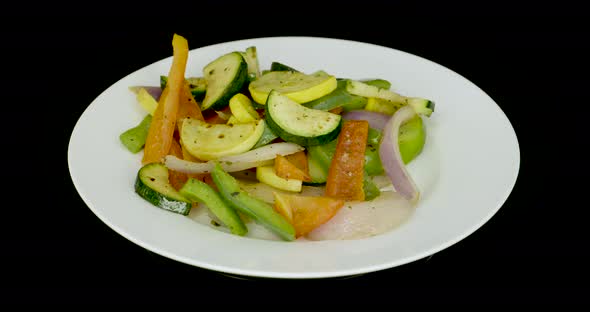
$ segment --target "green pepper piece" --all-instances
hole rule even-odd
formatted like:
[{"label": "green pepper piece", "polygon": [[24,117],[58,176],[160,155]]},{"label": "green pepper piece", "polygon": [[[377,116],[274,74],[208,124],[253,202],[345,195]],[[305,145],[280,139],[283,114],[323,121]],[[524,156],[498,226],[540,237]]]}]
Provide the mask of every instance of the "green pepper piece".
[{"label": "green pepper piece", "polygon": [[152,118],[152,116],[148,114],[136,127],[131,128],[120,134],[119,138],[122,143],[130,152],[134,153],[138,153],[144,147],[149,130]]},{"label": "green pepper piece", "polygon": [[389,81],[381,79],[373,79],[371,80],[360,80],[363,82],[367,84],[375,86],[382,89],[389,89],[391,88],[391,84]]},{"label": "green pepper piece", "polygon": [[363,181],[363,189],[365,197],[365,201],[369,201],[379,196],[380,195],[380,191],[379,189],[365,172],[364,174]]},{"label": "green pepper piece", "polygon": [[272,206],[265,202],[251,196],[241,189],[236,179],[222,169],[220,165],[216,163],[214,168],[211,173],[214,182],[217,187],[222,198],[228,205],[245,214],[278,235],[283,239],[289,241],[295,240],[295,230],[291,224],[280,214],[274,210]]},{"label": "green pepper piece", "polygon": [[379,154],[379,146],[367,145],[365,152],[365,161],[364,170],[369,176],[373,176],[380,175],[384,173],[384,169],[381,162]]},{"label": "green pepper piece", "polygon": [[426,134],[422,119],[420,116],[416,116],[416,117],[412,119],[401,125],[400,129],[398,142],[403,162],[407,164],[416,158],[422,151],[425,144]]},{"label": "green pepper piece", "polygon": [[190,178],[179,191],[185,197],[194,202],[200,202],[205,204],[209,209],[224,225],[230,229],[231,233],[242,236],[246,235],[248,231],[246,226],[243,222],[240,217],[234,209],[225,203],[218,193],[209,185],[193,178]]}]

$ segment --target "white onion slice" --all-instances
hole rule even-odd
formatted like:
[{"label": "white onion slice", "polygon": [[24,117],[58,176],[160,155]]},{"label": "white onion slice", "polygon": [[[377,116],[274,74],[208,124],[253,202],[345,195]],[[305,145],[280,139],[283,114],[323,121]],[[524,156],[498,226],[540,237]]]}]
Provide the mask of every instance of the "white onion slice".
[{"label": "white onion slice", "polygon": [[[172,155],[167,155],[164,159],[165,166],[172,170],[189,174],[210,173],[214,167],[214,162],[212,161],[200,163],[188,161],[184,160]],[[233,163],[229,162],[220,162],[221,167],[227,172],[233,172],[240,171],[261,166],[273,165],[273,159],[253,162],[237,162]]]},{"label": "white onion slice", "polygon": [[288,155],[304,150],[303,147],[294,143],[286,142],[280,142],[266,145],[249,151],[242,154],[223,157],[218,159],[218,161],[223,162],[252,162],[273,159],[278,155],[284,156]]},{"label": "white onion slice", "polygon": [[371,111],[363,110],[352,110],[342,115],[342,118],[346,120],[364,120],[368,121],[371,128],[378,130],[382,130],[388,121],[390,120],[391,116],[386,114]]},{"label": "white onion slice", "polygon": [[[227,156],[217,160],[225,171],[230,172],[234,172],[257,167],[271,165],[277,155],[286,156],[304,150],[302,146],[292,143],[284,142],[267,145],[238,155]],[[193,174],[204,173],[208,173],[212,171],[214,166],[214,161],[204,162],[200,163],[183,160],[172,155],[167,155],[164,160],[165,165],[170,169],[181,172]]]},{"label": "white onion slice", "polygon": [[383,131],[383,135],[379,150],[379,155],[384,168],[387,175],[391,181],[395,190],[404,198],[410,201],[417,201],[419,197],[419,192],[413,180],[407,171],[404,163],[401,157],[398,140],[399,140],[399,129],[402,124],[416,116],[415,110],[410,106],[404,106],[394,113],[394,114],[386,124]]}]

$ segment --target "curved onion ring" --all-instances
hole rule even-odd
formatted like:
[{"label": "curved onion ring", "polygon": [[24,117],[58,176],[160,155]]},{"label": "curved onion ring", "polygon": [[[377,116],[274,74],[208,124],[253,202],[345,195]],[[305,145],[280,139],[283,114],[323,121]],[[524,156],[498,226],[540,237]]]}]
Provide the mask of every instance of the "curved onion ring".
[{"label": "curved onion ring", "polygon": [[383,130],[383,135],[379,149],[379,153],[384,169],[392,183],[395,190],[404,198],[410,201],[417,201],[420,195],[416,185],[407,171],[404,163],[401,157],[398,140],[399,140],[399,129],[402,124],[416,116],[415,110],[410,106],[405,106],[396,111],[386,124]]},{"label": "curved onion ring", "polygon": [[365,120],[369,122],[369,126],[377,130],[383,130],[387,122],[390,120],[391,116],[386,114],[364,110],[352,110],[342,115],[342,118],[348,120]]}]

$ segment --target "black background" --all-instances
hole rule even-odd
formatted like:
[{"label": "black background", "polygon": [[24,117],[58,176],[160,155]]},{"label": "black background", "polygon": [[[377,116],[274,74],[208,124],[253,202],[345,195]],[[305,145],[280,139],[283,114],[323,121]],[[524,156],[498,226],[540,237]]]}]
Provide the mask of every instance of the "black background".
[{"label": "black background", "polygon": [[[124,9],[118,4],[80,4],[74,7],[52,3],[27,11],[5,11],[2,26],[3,73],[0,78],[5,91],[2,102],[3,147],[9,190],[2,205],[1,297],[23,303],[79,302],[102,303],[126,302],[188,303],[197,308],[205,303],[282,307],[278,304],[303,306],[384,303],[390,306],[412,303],[474,303],[484,305],[496,303],[582,303],[588,292],[589,264],[587,227],[586,136],[589,73],[588,15],[583,8],[566,3],[502,4],[492,2],[464,5],[387,2],[348,3],[258,2],[206,2],[170,11],[172,3],[146,4]],[[521,155],[520,175],[509,198],[496,215],[472,235],[429,258],[394,268],[347,279],[295,280],[238,279],[170,260],[137,246],[110,229],[88,209],[75,190],[68,172],[67,144],[75,122],[96,96],[127,74],[171,55],[171,36],[175,32],[187,37],[191,49],[227,41],[257,37],[298,35],[342,38],[378,44],[415,54],[452,69],[476,84],[493,98],[510,119],[519,140]]]}]

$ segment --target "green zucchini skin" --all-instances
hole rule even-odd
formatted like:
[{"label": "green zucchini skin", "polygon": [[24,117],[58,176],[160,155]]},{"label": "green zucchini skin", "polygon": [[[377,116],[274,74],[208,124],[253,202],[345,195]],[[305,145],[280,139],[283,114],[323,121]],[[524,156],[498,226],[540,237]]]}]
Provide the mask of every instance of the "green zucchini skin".
[{"label": "green zucchini skin", "polygon": [[365,107],[367,100],[364,98],[351,95],[346,91],[346,81],[340,79],[337,83],[337,87],[335,90],[328,94],[315,100],[302,104],[309,108],[327,111],[339,107]]},{"label": "green zucchini skin", "polygon": [[270,71],[286,71],[299,72],[299,71],[287,65],[286,65],[276,61],[271,63]]},{"label": "green zucchini skin", "polygon": [[142,167],[138,172],[134,185],[136,193],[144,199],[154,205],[165,210],[184,215],[188,215],[192,207],[192,203],[174,189],[168,180],[168,170],[162,163],[151,163]]},{"label": "green zucchini skin", "polygon": [[[337,87],[333,92],[315,100],[303,104],[304,106],[315,109],[328,111],[341,106],[345,112],[358,109],[363,109],[367,103],[367,99],[364,97],[353,95],[346,91],[347,79],[338,79],[337,83]],[[381,79],[365,80],[365,84],[376,86],[380,88],[389,89],[391,85],[388,81]]]},{"label": "green zucchini skin", "polygon": [[205,97],[201,103],[201,109],[204,111],[209,109],[216,110],[221,110],[229,105],[229,101],[233,96],[241,91],[248,80],[248,67],[246,61],[240,52],[232,52],[222,56],[211,62],[202,70],[207,83],[207,89]]},{"label": "green zucchini skin", "polygon": [[196,101],[202,101],[204,98],[206,94],[207,84],[205,79],[201,77],[192,77],[186,79],[189,84],[190,91]]},{"label": "green zucchini skin", "polygon": [[[193,97],[197,101],[202,101],[205,97],[207,85],[205,79],[201,77],[190,77],[186,79],[189,84],[190,91]],[[160,78],[160,87],[163,91],[167,84],[168,78],[167,76],[161,75]]]},{"label": "green zucchini skin", "polygon": [[279,137],[269,128],[268,123],[265,123],[264,130],[264,131],[261,137],[257,143],[251,148],[254,149],[261,147],[270,143]]},{"label": "green zucchini skin", "polygon": [[[273,90],[269,95],[266,104],[265,119],[270,129],[283,140],[305,146],[311,146],[320,145],[331,141],[337,138],[342,126],[342,119],[340,115],[318,110],[310,109],[295,102]],[[316,127],[310,127],[309,123],[302,120],[307,117],[307,120],[325,120],[325,123],[316,124]],[[293,107],[295,107],[295,115],[293,115]]]},{"label": "green zucchini skin", "polygon": [[397,104],[408,105],[412,106],[417,113],[424,116],[430,117],[434,110],[436,104],[432,101],[427,99],[416,97],[407,97],[399,94],[388,89],[381,88],[373,84],[352,80],[348,80],[346,83],[346,89],[349,93],[367,98],[370,97],[384,99]]}]

